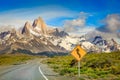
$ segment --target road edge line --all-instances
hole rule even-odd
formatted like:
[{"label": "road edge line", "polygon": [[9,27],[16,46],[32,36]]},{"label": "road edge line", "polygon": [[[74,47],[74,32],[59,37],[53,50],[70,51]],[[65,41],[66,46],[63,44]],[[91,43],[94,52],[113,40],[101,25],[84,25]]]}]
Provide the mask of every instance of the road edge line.
[{"label": "road edge line", "polygon": [[49,80],[48,79],[43,73],[41,70],[40,65],[39,67],[39,71],[41,74],[45,79],[45,80]]}]

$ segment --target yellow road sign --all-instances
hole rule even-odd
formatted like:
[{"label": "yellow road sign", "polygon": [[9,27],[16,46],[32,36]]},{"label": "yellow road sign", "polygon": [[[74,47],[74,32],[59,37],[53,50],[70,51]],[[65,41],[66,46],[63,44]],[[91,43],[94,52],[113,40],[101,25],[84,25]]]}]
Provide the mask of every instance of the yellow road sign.
[{"label": "yellow road sign", "polygon": [[86,53],[86,52],[82,47],[81,49],[81,45],[80,47],[79,45],[75,47],[71,53],[78,61],[80,61]]}]

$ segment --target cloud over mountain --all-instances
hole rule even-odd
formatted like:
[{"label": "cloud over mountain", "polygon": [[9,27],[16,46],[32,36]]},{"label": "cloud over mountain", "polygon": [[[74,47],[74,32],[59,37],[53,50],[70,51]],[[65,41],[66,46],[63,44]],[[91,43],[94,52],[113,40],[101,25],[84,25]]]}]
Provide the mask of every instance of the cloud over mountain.
[{"label": "cloud over mountain", "polygon": [[66,31],[73,34],[77,33],[77,34],[81,33],[82,34],[90,31],[94,29],[94,27],[89,28],[87,24],[86,23],[87,18],[92,15],[89,14],[84,12],[80,12],[78,17],[71,20],[67,20],[64,22],[64,26],[63,26],[65,31]]},{"label": "cloud over mountain", "polygon": [[85,24],[85,19],[81,19],[77,18],[79,19],[67,20],[65,21],[64,26],[65,30],[68,32],[76,31],[79,27],[83,27]]},{"label": "cloud over mountain", "polygon": [[118,14],[113,14],[109,15],[105,18],[104,22],[104,26],[103,24],[102,28],[99,28],[97,29],[103,32],[106,32],[104,31],[109,32],[114,32],[112,33],[116,32],[115,33],[120,30],[120,15]]},{"label": "cloud over mountain", "polygon": [[[120,15],[118,14],[110,14],[112,15],[108,15],[104,20],[103,19],[104,25],[96,29],[97,30],[101,32],[109,34],[114,34],[114,36],[120,37],[119,34],[120,36]],[[111,35],[111,36],[112,36],[113,35]]]},{"label": "cloud over mountain", "polygon": [[7,25],[0,25],[0,32],[9,31],[11,31],[12,30],[14,26],[10,25],[5,26]]}]

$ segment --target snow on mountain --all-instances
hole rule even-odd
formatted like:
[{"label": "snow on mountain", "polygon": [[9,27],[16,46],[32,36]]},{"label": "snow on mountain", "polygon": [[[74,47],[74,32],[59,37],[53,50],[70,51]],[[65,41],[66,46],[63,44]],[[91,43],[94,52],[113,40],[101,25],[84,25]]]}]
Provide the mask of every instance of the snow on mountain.
[{"label": "snow on mountain", "polygon": [[10,31],[6,31],[8,32],[1,32],[0,37],[0,39],[2,39],[8,36],[9,38],[10,34]]},{"label": "snow on mountain", "polygon": [[61,39],[61,40],[58,44],[58,45],[63,47],[67,50],[71,50],[76,46],[74,45],[79,44],[79,38],[73,38],[69,36],[67,36]]},{"label": "snow on mountain", "polygon": [[86,41],[81,43],[81,47],[87,51],[88,53],[93,52],[100,52],[100,49],[95,45],[90,42]]},{"label": "snow on mountain", "polygon": [[120,50],[120,46],[119,48],[120,45],[113,39],[105,39],[101,36],[96,36],[92,42],[94,44],[99,48],[101,49],[101,52],[107,52],[116,51]]},{"label": "snow on mountain", "polygon": [[2,32],[0,35],[0,53],[10,50],[10,51],[17,50],[24,51],[24,50],[28,52],[28,51],[32,52],[36,54],[38,53],[38,54],[43,52],[44,53],[48,53],[46,54],[52,53],[50,54],[54,53],[69,52],[77,45],[81,45],[88,53],[91,52],[109,52],[113,51],[120,50],[120,45],[114,39],[110,39],[108,40],[99,35],[99,37],[97,34],[95,35],[92,34],[92,38],[91,36],[88,36],[91,34],[87,34],[84,36],[72,36],[68,34],[68,33],[64,31],[59,29],[60,28],[48,28],[42,18],[39,17],[38,19],[35,19],[32,25],[28,22],[26,22],[21,32],[18,37],[18,35],[17,31],[13,31],[13,29],[11,33],[11,31]]},{"label": "snow on mountain", "polygon": [[47,27],[45,23],[41,17],[39,17],[39,18],[34,20],[33,25],[32,25],[34,29],[42,34],[47,34]]},{"label": "snow on mountain", "polygon": [[95,45],[87,41],[84,42],[81,43],[81,44],[83,47],[84,48],[88,50],[89,49]]},{"label": "snow on mountain", "polygon": [[22,33],[23,35],[27,35],[28,36],[32,34],[32,35],[37,36],[45,35],[47,32],[47,28],[45,22],[41,19],[43,18],[38,17],[40,18],[34,20],[33,25],[32,25],[28,22],[26,22],[23,29],[22,28]]},{"label": "snow on mountain", "polygon": [[31,29],[30,28],[30,33],[36,36],[40,36],[42,35],[36,32]]},{"label": "snow on mountain", "polygon": [[54,35],[54,37],[49,37],[50,42],[51,42],[55,45],[62,47],[69,51],[71,51],[76,45],[80,45],[88,52],[95,52],[99,53],[100,52],[110,52],[114,50],[110,48],[115,48],[115,46],[111,40],[106,40],[103,38],[101,37],[103,36],[95,36],[95,39],[94,37],[92,42],[91,40],[91,42],[85,39],[86,36],[77,37],[73,36],[69,36],[71,35],[63,37],[57,37],[57,39]]},{"label": "snow on mountain", "polygon": [[83,39],[79,37],[75,37],[67,36],[65,37],[61,37],[57,38],[53,37],[49,39],[54,45],[57,45],[64,48],[69,51],[70,51],[77,45],[81,43],[79,42]]}]

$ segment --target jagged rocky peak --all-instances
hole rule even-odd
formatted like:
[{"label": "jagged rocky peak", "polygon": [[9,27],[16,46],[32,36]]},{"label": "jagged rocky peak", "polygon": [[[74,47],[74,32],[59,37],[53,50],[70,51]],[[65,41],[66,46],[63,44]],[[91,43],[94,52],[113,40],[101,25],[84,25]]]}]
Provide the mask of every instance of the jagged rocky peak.
[{"label": "jagged rocky peak", "polygon": [[70,35],[64,31],[61,30],[61,31],[57,28],[55,28],[55,31],[53,33],[54,36],[63,37]]},{"label": "jagged rocky peak", "polygon": [[1,32],[0,35],[0,39],[3,39],[6,35],[10,34],[10,31],[5,31],[7,32]]},{"label": "jagged rocky peak", "polygon": [[32,25],[35,30],[43,34],[47,34],[47,27],[45,23],[41,17],[39,17],[39,18],[34,20],[33,25]]},{"label": "jagged rocky peak", "polygon": [[93,41],[92,43],[94,43],[96,45],[107,45],[107,41],[106,40],[101,37],[103,36],[96,36]]},{"label": "jagged rocky peak", "polygon": [[29,22],[27,21],[24,26],[22,30],[22,34],[29,35],[30,35],[30,30],[31,26]]},{"label": "jagged rocky peak", "polygon": [[99,41],[102,41],[104,39],[100,36],[95,36],[93,41],[91,42],[95,43]]},{"label": "jagged rocky peak", "polygon": [[56,32],[60,33],[59,32],[59,29],[57,28],[55,28]]}]

